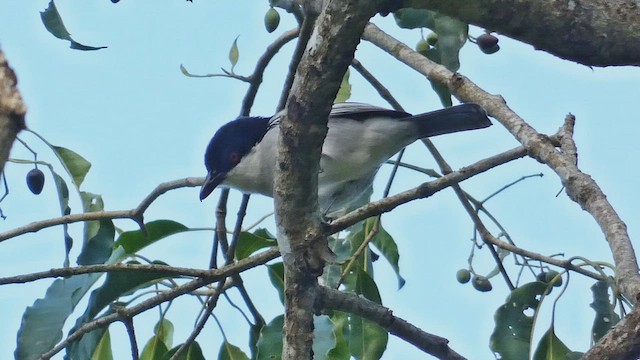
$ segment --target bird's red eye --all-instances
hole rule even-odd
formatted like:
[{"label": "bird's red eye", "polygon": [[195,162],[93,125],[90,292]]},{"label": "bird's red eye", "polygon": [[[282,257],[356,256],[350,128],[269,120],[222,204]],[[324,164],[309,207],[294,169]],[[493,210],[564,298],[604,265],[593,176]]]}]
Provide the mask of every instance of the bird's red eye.
[{"label": "bird's red eye", "polygon": [[240,159],[240,155],[239,153],[234,151],[229,154],[229,159],[232,163],[236,164],[239,163]]}]

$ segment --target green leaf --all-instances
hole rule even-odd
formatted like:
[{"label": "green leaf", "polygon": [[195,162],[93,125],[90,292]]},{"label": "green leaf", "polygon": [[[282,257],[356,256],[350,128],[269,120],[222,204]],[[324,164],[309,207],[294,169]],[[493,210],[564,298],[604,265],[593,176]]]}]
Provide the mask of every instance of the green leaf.
[{"label": "green leaf", "polygon": [[237,43],[239,36],[237,36],[234,40],[229,52],[228,56],[231,64],[231,73],[235,72],[233,70],[239,59],[239,51]]},{"label": "green leaf", "polygon": [[322,276],[323,283],[324,285],[332,288],[336,288],[342,273],[342,267],[340,264],[345,262],[350,256],[352,252],[351,247],[351,243],[346,239],[341,239],[334,237],[330,237],[328,241],[330,249],[335,253],[336,259],[335,263],[326,263]]},{"label": "green leaf", "polygon": [[111,220],[106,219],[102,220],[96,221],[86,225],[86,228],[91,228],[84,243],[81,252],[78,257],[77,262],[80,265],[87,265],[102,264],[108,260],[113,250],[115,234],[115,228]]},{"label": "green leaf", "polygon": [[[198,342],[194,341],[190,345],[187,351],[183,352],[181,356],[178,357],[178,360],[205,360],[203,355],[202,350]],[[181,345],[178,345],[169,351],[161,360],[169,360],[177,352]]]},{"label": "green leaf", "polygon": [[[17,347],[15,353],[18,358],[25,359],[37,358],[43,353],[51,349],[62,338],[62,327],[78,303],[89,290],[103,274],[83,274],[54,280],[43,298],[36,300],[32,306],[28,307],[23,315],[22,322],[18,334]],[[90,358],[94,351],[95,347],[102,337],[103,330],[91,333],[93,343],[82,356],[73,358]],[[123,255],[123,251],[115,251],[105,263],[110,264],[119,262]],[[91,243],[82,250],[92,253],[91,246],[96,243]]]},{"label": "green leaf", "polygon": [[97,50],[107,47],[96,47],[83,45],[72,39],[70,34],[67,30],[61,18],[53,0],[51,0],[47,8],[41,12],[41,19],[46,29],[57,38],[69,41],[71,49],[86,50]]},{"label": "green leaf", "polygon": [[328,353],[327,359],[334,360],[349,360],[351,356],[348,343],[346,338],[349,332],[348,325],[348,318],[347,314],[339,311],[334,311],[331,317],[331,320],[333,324],[334,333],[334,337],[336,340],[336,344],[334,348]]},{"label": "green leaf", "polygon": [[66,148],[52,145],[52,148],[65,169],[72,179],[72,181],[77,189],[79,189],[83,181],[91,166],[91,163],[75,152]]},{"label": "green leaf", "polygon": [[[399,260],[399,254],[398,247],[391,235],[380,224],[378,233],[372,238],[372,243],[387,260],[395,271],[398,281],[398,287],[399,289],[403,287],[405,283],[405,279],[400,275]],[[369,233],[372,229],[376,221],[376,218],[368,218],[365,223],[365,233]]]},{"label": "green leaf", "polygon": [[609,289],[613,280],[609,278],[610,279],[597,281],[591,288],[593,295],[593,301],[590,305],[594,310],[596,312],[592,328],[592,340],[594,344],[621,320],[619,316],[614,310],[614,307],[609,298]]},{"label": "green leaf", "polygon": [[[347,237],[347,241],[351,244],[352,254],[354,254],[357,250],[363,243],[366,239],[365,232],[364,221],[360,224],[352,226],[350,233]],[[367,247],[356,259],[355,263],[354,268],[359,269],[365,271],[373,278],[373,274],[372,255],[371,250]],[[351,269],[352,273],[353,273],[354,269]]]},{"label": "green leaf", "polygon": [[218,359],[221,360],[249,360],[249,357],[238,347],[229,343],[230,342],[224,341],[220,349]]},{"label": "green leaf", "polygon": [[539,298],[547,289],[546,283],[536,282],[525,284],[511,292],[503,305],[499,307],[494,316],[496,325],[490,339],[490,347],[492,351],[501,355],[501,358],[505,359],[516,360],[520,359],[527,360],[529,359],[531,333],[534,319],[533,315],[530,311],[537,311],[539,304]]},{"label": "green leaf", "polygon": [[98,343],[92,356],[90,360],[113,360],[113,356],[111,346],[110,334],[107,329]]},{"label": "green leaf", "polygon": [[434,18],[434,26],[433,30],[438,34],[438,42],[436,47],[438,48],[440,55],[440,63],[453,72],[457,72],[460,66],[459,57],[459,52],[466,42],[468,35],[469,25],[457,19],[444,15],[438,13]]},{"label": "green leaf", "polygon": [[403,28],[412,29],[425,27],[428,28],[434,28],[434,17],[437,13],[433,11],[422,9],[404,8],[394,12],[394,17],[396,22],[399,27]]},{"label": "green leaf", "polygon": [[146,344],[140,356],[140,360],[162,360],[164,356],[168,353],[168,349],[160,337],[154,335]]},{"label": "green leaf", "polygon": [[271,282],[276,289],[278,293],[281,302],[284,304],[284,267],[283,262],[278,262],[271,265],[267,265],[268,270],[268,274]]},{"label": "green leaf", "polygon": [[264,327],[262,329],[257,344],[257,351],[256,360],[266,360],[281,359],[282,355],[282,348],[283,344],[282,341],[284,322],[284,315],[280,315],[276,317]]},{"label": "green leaf", "polygon": [[240,260],[248,257],[260,249],[272,247],[277,245],[277,243],[274,239],[262,237],[262,236],[243,231],[239,236],[235,251],[236,259]]},{"label": "green leaf", "polygon": [[[444,107],[451,107],[453,103],[452,102],[452,96],[450,91],[447,86],[441,83],[434,80],[429,79],[432,89],[435,91]],[[426,51],[425,56],[432,61],[441,64],[441,58],[440,51],[438,47],[433,47]]]},{"label": "green leaf", "polygon": [[[56,173],[51,169],[58,196],[61,213],[63,216],[71,213],[71,210],[69,206],[69,190],[67,185],[63,178]],[[65,223],[61,226],[63,227],[63,232],[65,248],[65,254],[64,267],[68,267],[70,265],[69,254],[73,245],[73,239],[70,235],[68,231],[68,225],[69,224]]]},{"label": "green leaf", "polygon": [[134,254],[145,247],[150,245],[166,237],[182,232],[189,231],[189,228],[177,222],[170,220],[157,220],[145,224],[145,228],[146,232],[141,230],[129,231],[123,232],[113,246],[117,248],[119,245],[125,250],[126,254]]},{"label": "green leaf", "polygon": [[327,315],[322,315],[320,316],[314,316],[314,336],[312,349],[314,354],[314,360],[323,360],[328,359],[328,355],[331,350],[335,348],[336,344],[336,338],[334,332],[334,326],[330,319]]},{"label": "green leaf", "polygon": [[352,314],[349,318],[350,330],[348,336],[349,348],[352,356],[358,360],[369,360],[380,359],[386,348],[388,340],[388,332],[378,325],[357,315]]},{"label": "green leaf", "polygon": [[348,290],[354,291],[356,294],[364,296],[366,298],[379,304],[382,304],[381,298],[376,284],[372,277],[366,272],[360,268],[355,269],[355,273],[347,277],[346,285]]},{"label": "green leaf", "polygon": [[351,90],[352,88],[350,82],[349,84],[350,71],[351,70],[347,69],[342,80],[341,84],[336,97],[334,103],[341,103],[345,102],[350,98],[351,94]]},{"label": "green leaf", "polygon": [[533,357],[533,360],[567,360],[567,355],[573,352],[555,335],[553,326],[551,326],[543,336],[540,341],[536,350]]},{"label": "green leaf", "polygon": [[168,348],[171,348],[173,341],[174,327],[172,323],[165,318],[163,318],[158,321],[154,327],[154,334],[159,337]]}]

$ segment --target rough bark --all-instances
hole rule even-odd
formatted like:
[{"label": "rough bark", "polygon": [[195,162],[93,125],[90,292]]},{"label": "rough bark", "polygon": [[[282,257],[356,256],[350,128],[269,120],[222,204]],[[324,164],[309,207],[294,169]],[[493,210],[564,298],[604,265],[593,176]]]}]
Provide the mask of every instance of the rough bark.
[{"label": "rough bark", "polygon": [[638,340],[640,337],[640,308],[636,307],[631,312],[610,331],[592,348],[583,356],[582,360],[614,359],[619,360],[632,360],[640,358],[640,343]]},{"label": "rough bark", "polygon": [[2,173],[10,152],[11,147],[16,138],[18,132],[25,128],[25,123],[26,105],[24,104],[17,88],[17,79],[13,70],[9,65],[2,50],[0,50],[0,173]]},{"label": "rough bark", "polygon": [[530,44],[535,48],[565,59],[589,66],[640,65],[640,4],[635,0],[445,0],[405,0],[403,6],[429,9],[458,18],[464,21]]},{"label": "rough bark", "polygon": [[329,1],[318,17],[315,26],[297,70],[285,108],[285,114],[281,121],[274,195],[279,246],[282,252],[285,269],[285,318],[283,346],[283,359],[312,359],[313,304],[317,287],[317,278],[323,267],[323,256],[328,254],[326,240],[319,243],[308,240],[318,238],[320,221],[317,209],[317,178],[321,147],[327,131],[327,117],[343,76],[352,59],[366,23],[376,12],[376,2],[364,0],[343,1]]}]

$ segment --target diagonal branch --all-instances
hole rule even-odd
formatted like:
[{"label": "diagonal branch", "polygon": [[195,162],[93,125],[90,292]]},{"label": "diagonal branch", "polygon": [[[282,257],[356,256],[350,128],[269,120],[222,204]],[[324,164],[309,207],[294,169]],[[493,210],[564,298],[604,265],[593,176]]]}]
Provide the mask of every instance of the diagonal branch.
[{"label": "diagonal branch", "polygon": [[392,334],[412,344],[421,350],[439,359],[464,360],[464,358],[449,347],[447,339],[426,332],[406,321],[394,315],[391,310],[385,307],[367,299],[353,294],[349,294],[330,288],[320,286],[317,291],[318,297],[316,307],[320,309],[328,309],[341,311],[351,313],[362,317],[379,325]]}]

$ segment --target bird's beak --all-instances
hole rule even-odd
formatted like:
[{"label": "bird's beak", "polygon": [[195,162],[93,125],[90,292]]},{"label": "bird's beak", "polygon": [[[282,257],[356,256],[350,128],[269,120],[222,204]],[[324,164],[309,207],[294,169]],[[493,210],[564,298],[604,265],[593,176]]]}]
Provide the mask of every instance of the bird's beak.
[{"label": "bird's beak", "polygon": [[211,194],[216,187],[221,184],[224,179],[226,174],[224,173],[209,171],[207,175],[201,188],[200,195],[200,199],[201,201]]}]

